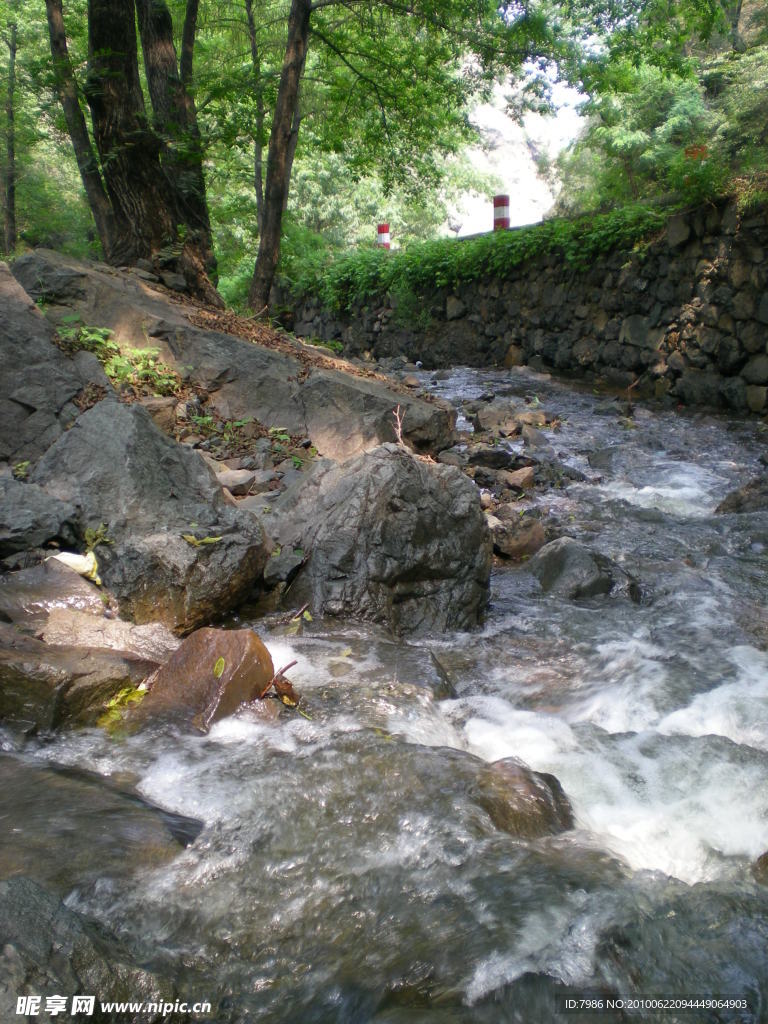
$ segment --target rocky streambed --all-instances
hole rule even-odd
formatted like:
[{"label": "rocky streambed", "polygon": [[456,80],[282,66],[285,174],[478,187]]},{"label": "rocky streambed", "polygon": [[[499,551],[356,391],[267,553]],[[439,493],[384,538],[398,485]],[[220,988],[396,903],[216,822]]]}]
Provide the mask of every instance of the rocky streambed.
[{"label": "rocky streambed", "polygon": [[[451,406],[459,433],[434,439],[431,462],[388,445],[322,465],[259,498],[259,516],[225,493],[196,450],[181,477],[151,419],[117,402],[107,424],[128,413],[144,440],[123,448],[120,499],[136,512],[144,547],[114,518],[85,462],[48,472],[52,444],[72,444],[105,403],[72,418],[31,461],[30,479],[3,478],[35,514],[34,544],[82,539],[82,509],[90,507],[115,544],[94,547],[106,585],[102,590],[50,561],[2,577],[4,731],[0,905],[3,1012],[12,1020],[19,994],[90,993],[109,999],[210,1001],[214,1021],[538,1022],[557,1019],[558,998],[729,997],[733,1005],[667,1012],[662,1020],[758,1022],[768,1015],[768,890],[760,857],[768,847],[768,630],[765,607],[768,517],[760,487],[720,504],[764,468],[761,423],[639,407],[525,371],[406,371],[411,395],[433,395],[421,422]],[[252,626],[302,697],[298,709],[268,697],[191,728],[178,717],[146,714],[139,728],[98,727],[119,675],[124,689],[180,655],[179,635],[209,618],[213,606],[233,639]],[[163,512],[164,531],[125,480],[138,457],[164,469],[172,508],[198,497],[202,530]],[[220,534],[261,553],[228,614],[219,584],[228,572],[204,538]],[[181,598],[162,604],[164,625],[133,625],[105,615],[101,592],[149,621],[171,574],[181,596],[199,573],[200,612]],[[166,573],[144,600],[121,565],[148,550]],[[38,718],[21,722],[19,693],[35,664]],[[167,537],[191,529],[197,540],[179,563]],[[72,640],[100,633],[85,673]],[[615,1011],[574,1020],[658,1019],[654,1013]],[[490,602],[481,625],[467,608],[482,606],[493,545]],[[274,583],[253,589],[269,565]],[[66,494],[50,480],[74,481]]]}]

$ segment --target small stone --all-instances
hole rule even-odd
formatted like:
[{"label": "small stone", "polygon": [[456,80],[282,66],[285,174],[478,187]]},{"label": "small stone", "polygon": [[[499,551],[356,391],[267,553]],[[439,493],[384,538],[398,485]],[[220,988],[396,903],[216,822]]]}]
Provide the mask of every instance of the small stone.
[{"label": "small stone", "polygon": [[217,474],[217,479],[220,485],[230,491],[231,495],[247,495],[256,478],[256,474],[252,471],[248,470],[234,470],[228,469]]},{"label": "small stone", "polygon": [[506,518],[502,521],[496,520],[499,525],[491,527],[494,546],[496,552],[514,560],[533,555],[546,544],[546,534],[540,521],[529,516],[521,516],[517,514],[510,518]]},{"label": "small stone", "polygon": [[483,491],[480,495],[480,504],[483,509],[488,509],[492,507],[493,503],[493,498],[491,494],[487,491]]},{"label": "small stone", "polygon": [[529,466],[513,471],[499,470],[498,475],[499,479],[508,486],[525,490],[534,486],[535,480],[535,470],[533,466]]},{"label": "small stone", "polygon": [[452,295],[447,297],[446,302],[446,319],[450,321],[452,320],[459,319],[466,311],[466,307],[462,301],[455,296]]},{"label": "small stone", "polygon": [[746,387],[746,399],[747,405],[750,411],[756,413],[761,413],[765,410],[768,396],[768,387],[764,386],[751,385]]},{"label": "small stone", "polygon": [[742,375],[748,384],[761,385],[768,383],[768,355],[761,354],[750,359],[742,370]]},{"label": "small stone", "polygon": [[525,446],[529,447],[540,448],[549,446],[549,442],[546,436],[534,427],[525,425],[522,429],[521,433]]},{"label": "small stone", "polygon": [[182,292],[187,291],[187,284],[183,275],[171,272],[164,272],[160,274],[160,279],[165,286],[171,290]]}]

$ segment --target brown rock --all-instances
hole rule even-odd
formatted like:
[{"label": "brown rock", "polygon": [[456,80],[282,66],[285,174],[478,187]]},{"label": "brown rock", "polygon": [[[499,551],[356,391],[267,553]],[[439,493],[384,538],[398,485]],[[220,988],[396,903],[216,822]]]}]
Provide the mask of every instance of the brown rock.
[{"label": "brown rock", "polygon": [[156,425],[166,434],[172,434],[176,423],[176,407],[179,401],[175,396],[168,397],[145,397],[139,399],[139,403],[146,408]]},{"label": "brown rock", "polygon": [[505,368],[512,368],[521,365],[524,361],[524,354],[522,348],[516,344],[511,344],[506,352],[503,363]]},{"label": "brown rock", "polygon": [[205,627],[191,634],[163,667],[156,672],[150,681],[150,691],[136,712],[138,720],[169,719],[186,728],[206,732],[214,722],[232,714],[241,703],[249,702],[264,695],[274,675],[272,660],[265,646],[251,630],[223,630]]},{"label": "brown rock", "polygon": [[535,480],[535,470],[533,466],[529,466],[513,471],[500,470],[497,474],[499,480],[511,488],[528,489],[534,486]]},{"label": "brown rock", "polygon": [[552,419],[542,410],[524,410],[524,411],[516,413],[514,418],[516,422],[520,427],[526,426],[539,427],[544,426]]},{"label": "brown rock", "polygon": [[518,559],[535,554],[546,542],[546,537],[544,529],[540,521],[531,517],[521,517],[516,513],[513,518],[497,520],[499,525],[492,528],[492,536],[495,551],[509,558]]},{"label": "brown rock", "polygon": [[227,469],[219,473],[217,478],[220,485],[228,490],[232,495],[239,496],[243,496],[248,494],[251,486],[255,480],[255,473],[249,470],[231,469]]},{"label": "brown rock", "polygon": [[755,879],[760,885],[768,886],[768,852],[761,855],[752,865],[752,872]]},{"label": "brown rock", "polygon": [[517,837],[531,839],[566,831],[574,826],[574,817],[570,803],[556,777],[550,774],[535,772],[515,758],[506,758],[486,765],[481,771],[473,794],[477,802],[488,814],[496,827]]}]

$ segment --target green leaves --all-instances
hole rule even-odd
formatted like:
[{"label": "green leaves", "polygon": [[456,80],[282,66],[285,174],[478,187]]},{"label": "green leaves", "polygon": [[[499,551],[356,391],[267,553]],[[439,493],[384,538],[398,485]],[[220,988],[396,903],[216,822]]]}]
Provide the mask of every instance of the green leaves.
[{"label": "green leaves", "polygon": [[222,676],[226,666],[226,662],[223,657],[219,657],[215,663],[213,670],[213,674],[216,679],[218,679]]},{"label": "green leaves", "polygon": [[437,288],[455,289],[463,283],[490,276],[502,277],[526,261],[547,252],[557,253],[574,268],[586,268],[597,255],[616,247],[632,247],[636,242],[649,237],[664,224],[664,213],[640,204],[622,208],[610,214],[598,214],[571,220],[553,220],[508,232],[499,232],[464,241],[449,239],[417,244],[396,252],[363,248],[341,255],[332,261],[322,275],[305,283],[307,292],[320,295],[326,306],[346,312],[354,306],[383,300],[388,293],[397,292],[401,298],[410,294],[415,300]]}]

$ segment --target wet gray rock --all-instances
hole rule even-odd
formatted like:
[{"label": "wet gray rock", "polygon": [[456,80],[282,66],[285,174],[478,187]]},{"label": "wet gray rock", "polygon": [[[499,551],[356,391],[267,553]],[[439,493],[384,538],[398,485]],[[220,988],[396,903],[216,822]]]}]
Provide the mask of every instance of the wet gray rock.
[{"label": "wet gray rock", "polygon": [[388,443],[342,466],[319,465],[308,480],[287,491],[279,500],[270,529],[282,548],[301,549],[308,558],[290,589],[292,604],[308,602],[313,613],[358,617],[384,623],[395,632],[472,628],[480,621],[487,601],[491,551],[490,535],[480,507],[477,489],[457,468],[424,462],[399,446]]},{"label": "wet gray rock", "polygon": [[[142,407],[102,402],[80,416],[76,424],[53,445],[34,469],[33,481],[43,487],[47,493],[77,508],[79,530],[106,524],[109,543],[96,548],[102,578],[120,602],[121,613],[138,623],[159,621],[177,631],[187,631],[237,605],[260,577],[270,551],[258,518],[228,506],[212,474],[196,454],[163,435]],[[219,539],[195,545],[183,536]]]},{"label": "wet gray rock", "polygon": [[750,481],[745,485],[730,493],[717,507],[715,511],[719,514],[734,513],[747,513],[765,511],[768,507],[768,473]]},{"label": "wet gray rock", "polygon": [[115,618],[108,618],[103,615],[95,615],[69,608],[54,608],[50,612],[40,635],[46,644],[57,646],[72,646],[102,650],[113,650],[129,654],[141,659],[159,664],[166,660],[179,646],[180,640],[159,622],[138,625]]},{"label": "wet gray rock", "polygon": [[498,469],[513,470],[535,464],[535,460],[520,456],[503,445],[474,444],[468,448],[466,454],[466,464],[470,466],[481,466],[488,469]]},{"label": "wet gray rock", "polygon": [[[4,943],[0,959],[3,981],[0,991],[0,1017],[8,1021],[17,1019],[16,1000],[19,995],[57,994],[65,996],[69,1008],[74,994],[94,994],[97,1001],[174,1002],[175,990],[170,982],[140,967],[128,951],[100,926],[68,908],[55,896],[29,878],[15,878],[0,882],[0,931]],[[174,1019],[160,1014],[100,1014],[98,1020],[116,1024],[152,1024],[156,1021]],[[34,1019],[58,1021],[44,1012]]]},{"label": "wet gray rock", "polygon": [[0,558],[10,554],[40,547],[50,540],[58,538],[71,543],[75,537],[72,523],[75,518],[75,510],[73,506],[52,496],[33,484],[17,480],[10,474],[2,474],[0,478]]},{"label": "wet gray rock", "polygon": [[496,827],[517,837],[530,839],[558,833],[573,828],[574,818],[570,803],[558,779],[551,774],[535,772],[522,762],[514,758],[506,758],[487,765],[481,769],[473,793],[475,800],[488,814]]},{"label": "wet gray rock", "polygon": [[108,702],[123,689],[137,687],[157,667],[158,661],[119,651],[64,645],[50,645],[6,623],[0,623],[0,721],[15,731],[28,732],[47,731],[70,726],[95,724],[107,709]]},{"label": "wet gray rock", "polygon": [[302,550],[295,551],[290,548],[286,548],[271,556],[264,570],[264,582],[269,587],[273,587],[282,582],[290,582],[295,576],[304,562],[304,554]]},{"label": "wet gray rock", "polygon": [[562,537],[541,548],[528,563],[530,570],[539,581],[544,592],[570,599],[587,598],[611,593],[617,590],[626,590],[635,600],[640,599],[636,581],[610,559],[599,553],[591,550],[570,537]]},{"label": "wet gray rock", "polygon": [[63,894],[75,887],[89,885],[101,878],[126,878],[140,866],[158,866],[175,858],[203,830],[201,821],[164,811],[139,796],[125,782],[84,770],[14,755],[0,754],[3,785],[0,789],[0,813],[6,826],[0,848],[0,873],[4,879],[24,875]]},{"label": "wet gray rock", "polygon": [[71,609],[99,616],[104,615],[104,603],[101,592],[97,586],[54,558],[50,558],[41,564],[0,577],[0,620],[20,624],[29,632],[41,629],[53,609]]}]

